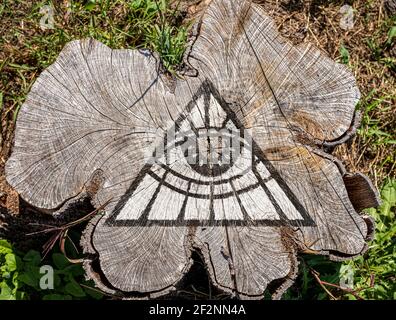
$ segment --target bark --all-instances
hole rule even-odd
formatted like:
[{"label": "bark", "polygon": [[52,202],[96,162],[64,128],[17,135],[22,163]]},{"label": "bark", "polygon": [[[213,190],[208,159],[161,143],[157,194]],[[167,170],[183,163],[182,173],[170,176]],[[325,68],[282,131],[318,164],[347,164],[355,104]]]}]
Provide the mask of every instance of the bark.
[{"label": "bark", "polygon": [[[171,84],[160,71],[158,58],[153,54],[136,50],[113,50],[92,39],[69,42],[53,65],[40,74],[18,116],[14,149],[6,167],[7,179],[24,200],[39,208],[54,211],[87,192],[96,208],[110,200],[102,215],[91,220],[81,240],[87,256],[83,266],[101,289],[127,297],[155,297],[173,290],[192,265],[191,252],[196,249],[202,254],[212,280],[216,286],[241,298],[262,298],[268,285],[276,299],[292,284],[297,270],[297,255],[299,251],[328,255],[334,259],[350,258],[363,253],[373,228],[371,220],[360,214],[362,208],[378,205],[378,197],[371,183],[361,174],[347,174],[341,164],[325,152],[328,148],[344,142],[357,130],[359,115],[354,111],[360,95],[353,76],[345,66],[336,63],[310,45],[294,46],[279,35],[273,22],[259,5],[247,1],[213,0],[196,26],[197,36],[187,51],[185,63],[197,71],[176,80]],[[208,150],[219,162],[189,164],[177,138],[191,134],[200,152]],[[199,133],[211,131],[241,138],[239,153],[228,163],[222,158],[225,148],[217,137],[201,139]],[[146,161],[162,143],[170,150],[170,156],[157,157],[154,163]]]}]

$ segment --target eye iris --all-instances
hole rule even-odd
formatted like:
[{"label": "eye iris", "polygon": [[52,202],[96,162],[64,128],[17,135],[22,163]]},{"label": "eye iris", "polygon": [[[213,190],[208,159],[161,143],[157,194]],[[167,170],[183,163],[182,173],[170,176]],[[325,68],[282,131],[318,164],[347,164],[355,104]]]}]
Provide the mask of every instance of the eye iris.
[{"label": "eye iris", "polygon": [[233,132],[225,129],[219,130],[216,128],[202,128],[197,130],[198,133],[189,138],[195,140],[190,142],[184,153],[184,156],[192,169],[205,176],[218,176],[226,172],[234,165],[234,161],[240,156],[240,148],[236,148],[235,146],[240,143],[238,139],[236,144],[233,138]]}]

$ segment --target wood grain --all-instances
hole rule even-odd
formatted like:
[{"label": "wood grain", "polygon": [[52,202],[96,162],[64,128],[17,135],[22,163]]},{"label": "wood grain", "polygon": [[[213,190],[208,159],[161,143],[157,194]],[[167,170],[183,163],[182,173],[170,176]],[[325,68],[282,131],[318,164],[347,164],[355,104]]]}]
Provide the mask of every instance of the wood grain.
[{"label": "wood grain", "polygon": [[[186,63],[196,70],[195,75],[174,79],[172,83],[160,72],[158,56],[147,51],[129,50],[113,50],[90,38],[67,44],[54,64],[43,72],[33,86],[18,116],[13,152],[6,165],[7,180],[28,203],[53,212],[87,193],[96,208],[110,200],[102,215],[94,218],[87,227],[81,241],[86,253],[84,268],[102,290],[125,297],[156,297],[174,290],[191,265],[191,252],[196,249],[203,256],[213,284],[239,298],[261,298],[269,286],[274,298],[280,298],[296,277],[298,251],[328,255],[333,259],[349,258],[363,253],[367,248],[366,242],[373,229],[372,220],[358,214],[365,207],[378,204],[377,193],[364,175],[350,176],[336,160],[324,152],[323,146],[332,146],[344,142],[355,132],[359,117],[355,110],[360,94],[353,76],[346,67],[334,62],[310,45],[294,46],[279,35],[273,22],[259,5],[247,1],[213,0],[195,26],[198,33],[186,55]],[[177,137],[170,137],[170,130],[192,136],[199,149],[195,157],[208,155],[216,161],[189,163]],[[224,137],[243,131],[244,146],[230,162],[226,161]],[[164,141],[171,151],[168,158],[157,157],[155,164],[147,161]],[[201,138],[201,132],[206,134],[214,132],[215,136]],[[359,195],[368,195],[371,201],[366,201]],[[102,182],[95,183],[99,171]]]}]

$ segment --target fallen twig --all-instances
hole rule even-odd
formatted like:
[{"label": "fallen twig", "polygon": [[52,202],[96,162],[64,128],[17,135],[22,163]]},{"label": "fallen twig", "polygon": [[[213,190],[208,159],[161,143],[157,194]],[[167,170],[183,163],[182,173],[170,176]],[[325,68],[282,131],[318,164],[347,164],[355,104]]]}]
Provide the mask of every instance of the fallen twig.
[{"label": "fallen twig", "polygon": [[81,263],[83,259],[74,259],[68,258],[65,249],[65,242],[66,238],[70,239],[67,234],[69,229],[89,219],[93,216],[97,214],[100,210],[104,209],[111,200],[111,198],[99,207],[85,216],[73,221],[60,226],[56,226],[40,224],[31,224],[35,225],[48,227],[46,229],[26,234],[29,235],[33,235],[37,234],[55,232],[43,246],[43,260],[49,252],[53,247],[58,240],[60,244],[60,249],[69,262],[74,263]]}]

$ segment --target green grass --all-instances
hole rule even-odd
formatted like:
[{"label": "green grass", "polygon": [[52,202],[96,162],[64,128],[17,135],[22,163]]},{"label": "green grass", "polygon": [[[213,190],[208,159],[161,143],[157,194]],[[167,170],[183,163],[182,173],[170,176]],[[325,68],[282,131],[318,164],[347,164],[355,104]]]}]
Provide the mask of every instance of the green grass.
[{"label": "green grass", "polygon": [[[53,63],[66,43],[73,40],[90,37],[98,40],[112,48],[148,49],[158,54],[164,71],[174,75],[180,69],[187,41],[188,25],[182,25],[183,16],[178,10],[178,3],[165,0],[99,1],[91,0],[83,2],[72,1],[71,8],[55,6],[54,25],[52,29],[42,30],[39,25],[44,13],[39,10],[52,2],[44,1],[33,2],[18,0],[6,0],[0,4],[0,15],[2,22],[0,29],[0,106],[1,118],[8,121],[0,121],[1,135],[6,136],[11,134],[19,110],[34,81],[43,69]],[[101,296],[85,286],[91,285],[84,280],[84,272],[81,265],[72,265],[57,252],[53,252],[51,258],[42,259],[41,254],[34,250],[25,253],[17,250],[5,240],[0,240],[0,299],[85,299],[89,297],[99,298]],[[40,272],[38,267],[43,264],[53,265],[55,272],[55,290],[48,291],[39,289]]]},{"label": "green grass", "polygon": [[[159,53],[165,65],[173,68],[182,63],[182,56],[179,52],[184,52],[187,35],[186,27],[178,25],[181,20],[178,14],[177,8],[171,8],[169,0],[156,0],[110,1],[106,0],[98,1],[91,0],[84,4],[73,1],[68,15],[66,8],[58,9],[55,14],[55,22],[54,29],[36,33],[25,41],[25,48],[29,51],[36,62],[35,67],[44,68],[55,60],[61,48],[69,41],[88,37],[94,38],[113,48],[144,48],[153,50],[160,49]],[[40,9],[48,2],[44,1],[35,4],[30,15],[25,19],[35,26],[42,16]]]},{"label": "green grass", "polygon": [[158,53],[166,70],[175,73],[177,69],[182,63],[184,53],[186,48],[187,36],[187,26],[174,26],[170,21],[176,17],[177,5],[173,10],[169,8],[169,3],[166,1],[136,0],[131,2],[130,6],[136,20],[141,22],[140,29],[142,33],[143,42],[145,47],[149,48],[153,51]]},{"label": "green grass", "polygon": [[374,32],[373,36],[367,39],[367,44],[371,51],[372,58],[382,64],[387,66],[390,69],[395,72],[396,70],[396,58],[389,53],[390,49],[395,45],[396,41],[396,16],[393,16],[392,18],[385,20],[379,29]]},{"label": "green grass", "polygon": [[[396,179],[386,179],[381,189],[381,196],[382,204],[379,208],[366,210],[367,214],[374,218],[376,224],[375,237],[369,244],[369,249],[364,255],[343,263],[339,262],[332,262],[328,258],[321,256],[304,255],[300,257],[299,275],[295,285],[285,294],[284,299],[311,299],[315,300],[332,299],[374,299],[378,300],[391,299],[396,299],[396,225],[395,221],[396,199]],[[347,273],[352,274],[352,280],[350,291],[341,288],[340,281]],[[322,285],[318,280],[322,280]],[[313,275],[316,274],[318,278]]]},{"label": "green grass", "polygon": [[[366,213],[375,219],[376,227],[375,237],[369,244],[369,249],[365,254],[350,261],[342,262],[334,262],[323,256],[311,255],[300,255],[299,275],[294,286],[288,290],[283,299],[304,300],[349,299],[396,299],[396,276],[394,270],[396,270],[396,227],[395,220],[396,198],[396,179],[387,179],[381,189],[382,205],[377,209],[368,209]],[[40,253],[34,250],[25,253],[14,249],[7,241],[0,239],[0,299],[86,299],[90,297],[98,299],[103,297],[88,287],[93,284],[83,279],[84,272],[80,264],[74,265],[67,261],[61,253],[53,249],[50,255],[41,261],[42,257]],[[44,264],[53,266],[55,273],[55,290],[40,290],[39,284],[41,275],[38,268]],[[340,281],[346,273],[351,273],[353,281],[348,283],[351,289],[341,289]],[[66,244],[67,251],[72,253],[72,258],[80,257],[69,240]],[[73,232],[74,241],[79,238],[78,232]]]},{"label": "green grass", "polygon": [[[388,117],[389,121],[383,121],[384,117],[379,117],[379,113],[384,114],[393,113],[394,109],[393,102],[396,98],[396,88],[388,92],[381,92],[380,88],[373,88],[367,94],[361,102],[359,106],[363,111],[362,125],[358,132],[365,142],[369,142],[375,145],[392,145],[396,144],[396,133],[392,128],[394,120],[392,117]],[[385,68],[386,66],[386,72],[396,72],[396,58],[393,56],[392,51],[396,44],[396,15],[385,20],[366,41],[367,46],[371,55],[370,59]]]},{"label": "green grass", "polygon": [[[52,2],[46,1],[6,0],[0,4],[0,16],[2,20],[0,27],[0,109],[2,120],[6,119],[12,124],[32,84],[42,70],[54,62],[64,45],[71,40],[92,37],[113,48],[145,48],[157,52],[161,59],[163,68],[173,75],[180,67],[186,46],[189,25],[183,25],[183,15],[179,12],[177,1],[159,0],[103,0],[73,1],[70,9],[56,5],[54,30],[41,30],[39,22],[43,16],[39,9]],[[396,20],[395,16],[381,20],[369,37],[359,39],[359,46],[364,47],[361,54],[353,43],[344,42],[339,48],[340,61],[355,70],[364,96],[359,106],[363,113],[362,124],[358,131],[356,148],[359,159],[355,159],[357,166],[360,158],[366,160],[359,168],[365,169],[374,178],[394,175],[395,161],[395,113],[396,89],[391,83],[395,68]],[[354,274],[354,289],[359,296],[366,299],[395,299],[395,236],[394,197],[396,180],[390,178],[383,181],[381,194],[384,203],[378,210],[372,209],[368,211],[376,220],[377,232],[368,252],[364,256],[348,262],[338,263],[329,261],[326,257],[305,255],[300,258],[300,270],[296,285],[287,292],[284,298],[297,299],[327,299],[333,296],[340,299],[356,299],[354,295],[333,286],[319,284],[313,273],[321,280],[337,286],[344,272],[351,269]],[[23,282],[23,278],[16,286],[21,293],[18,297],[7,277],[8,293],[20,298],[35,295],[34,288]],[[21,268],[10,272],[24,273],[24,258],[27,253],[18,253]],[[58,294],[69,298],[65,286],[69,281],[65,278]],[[12,132],[12,127],[3,126],[6,121],[0,121],[3,136]],[[368,0],[364,4],[369,12],[378,4]],[[367,16],[365,22],[368,26],[377,17]],[[15,268],[10,257],[8,268]],[[359,52],[360,60],[355,58]]]},{"label": "green grass", "polygon": [[362,117],[361,127],[358,130],[358,134],[362,137],[363,141],[371,143],[373,145],[396,145],[396,133],[389,130],[392,123],[390,122],[384,122],[383,119],[379,119],[373,116],[376,110],[382,113],[394,112],[394,108],[391,103],[392,96],[375,97],[376,90],[374,89],[361,101]]},{"label": "green grass", "polygon": [[[375,219],[376,225],[376,232],[374,240],[371,242],[369,251],[365,255],[344,264],[350,266],[354,272],[354,277],[355,281],[354,288],[358,291],[360,296],[366,299],[374,299],[378,300],[389,299],[396,299],[396,225],[395,220],[396,198],[396,179],[387,179],[382,187],[381,191],[382,205],[377,209],[371,209],[367,210],[368,214]],[[355,297],[348,294],[346,297],[354,299]]]},{"label": "green grass", "polygon": [[84,2],[73,1],[70,8],[54,6],[54,28],[45,30],[40,29],[40,24],[43,14],[40,9],[52,3],[47,1],[32,2],[17,0],[6,0],[0,7],[2,20],[0,46],[0,92],[4,96],[5,116],[14,120],[33,82],[43,69],[53,63],[66,43],[70,41],[89,37],[94,38],[113,48],[149,49],[158,53],[164,70],[175,75],[180,68],[187,41],[188,26],[182,25],[183,18],[177,7],[178,2],[166,0],[140,0],[124,1],[92,0]]},{"label": "green grass", "polygon": [[[362,101],[361,106],[364,111],[361,128],[358,132],[364,140],[371,139],[373,144],[380,145],[396,144],[396,132],[392,129],[394,118],[388,117],[392,122],[383,121],[383,117],[376,117],[376,112],[386,114],[390,112],[394,113],[394,107],[392,102],[396,99],[396,88],[387,92],[380,92],[378,88],[373,88]],[[387,73],[396,73],[396,60],[395,56],[396,36],[396,15],[382,21],[383,22],[366,41],[368,47],[371,54],[371,60],[376,62],[384,67]]]}]

